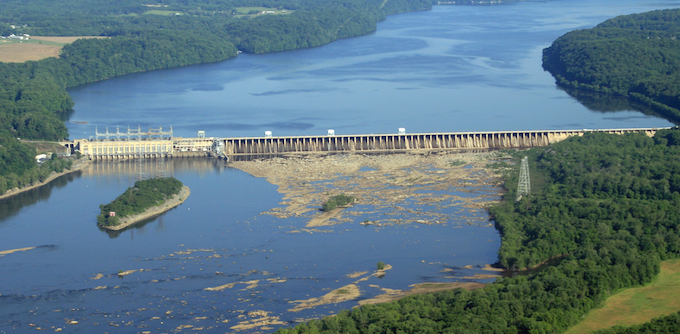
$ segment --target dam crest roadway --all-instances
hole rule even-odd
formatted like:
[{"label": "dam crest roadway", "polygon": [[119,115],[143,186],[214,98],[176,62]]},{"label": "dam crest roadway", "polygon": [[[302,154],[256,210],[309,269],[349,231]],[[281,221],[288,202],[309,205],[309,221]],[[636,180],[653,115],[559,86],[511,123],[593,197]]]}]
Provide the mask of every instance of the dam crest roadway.
[{"label": "dam crest roadway", "polygon": [[143,158],[210,156],[227,159],[238,156],[262,156],[295,153],[384,153],[420,150],[504,149],[509,148],[528,148],[546,146],[566,139],[573,136],[582,136],[587,133],[595,132],[615,134],[642,133],[650,137],[663,128],[592,129],[566,130],[495,131],[479,132],[421,133],[406,134],[403,128],[399,128],[399,133],[393,134],[336,135],[333,130],[328,130],[328,135],[296,136],[273,136],[268,130],[263,137],[205,137],[205,131],[198,131],[196,138],[173,137],[172,130],[164,131],[160,128],[144,132],[139,128],[126,131],[106,132],[96,131],[96,136],[89,139],[78,139],[65,144],[73,153],[77,151],[90,159],[99,160],[109,160]]}]

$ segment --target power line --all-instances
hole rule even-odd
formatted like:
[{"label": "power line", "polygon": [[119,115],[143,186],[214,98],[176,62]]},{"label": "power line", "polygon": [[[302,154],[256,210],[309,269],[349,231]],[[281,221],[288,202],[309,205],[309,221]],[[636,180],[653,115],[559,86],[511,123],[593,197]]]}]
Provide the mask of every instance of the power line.
[{"label": "power line", "polygon": [[528,163],[528,157],[525,156],[521,161],[519,180],[517,191],[517,197],[516,201],[518,201],[524,196],[530,195],[530,179]]}]

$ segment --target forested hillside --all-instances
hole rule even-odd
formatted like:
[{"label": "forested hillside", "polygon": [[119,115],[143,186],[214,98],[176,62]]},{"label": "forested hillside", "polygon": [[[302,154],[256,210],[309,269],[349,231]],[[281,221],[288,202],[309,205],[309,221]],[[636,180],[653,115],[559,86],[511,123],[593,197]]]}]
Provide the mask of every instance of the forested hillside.
[{"label": "forested hillside", "polygon": [[660,260],[680,257],[680,129],[659,131],[653,139],[642,134],[614,135],[594,133],[520,153],[529,157],[533,180],[541,180],[532,187],[532,195],[515,202],[518,168],[514,167],[506,177],[507,199],[490,210],[502,235],[502,245],[499,254],[501,264],[513,270],[533,267],[552,259],[550,265],[534,274],[497,279],[495,283],[483,289],[468,291],[460,289],[440,293],[408,297],[393,303],[365,306],[330,317],[300,325],[292,329],[280,329],[279,333],[559,333],[580,321],[582,315],[602,302],[607,296],[620,289],[650,282],[658,273]]},{"label": "forested hillside", "polygon": [[74,162],[70,159],[65,159],[53,157],[38,166],[35,159],[36,151],[35,149],[19,141],[5,133],[0,133],[0,194],[4,194],[5,192],[14,188],[21,188],[32,185],[37,182],[42,182],[46,180],[52,172],[61,172],[65,169],[70,168]]},{"label": "forested hillside", "polygon": [[[0,34],[7,35],[11,33],[50,36],[80,36],[89,35],[111,37],[104,39],[82,39],[64,47],[60,58],[51,58],[23,63],[0,63],[0,133],[5,139],[12,138],[59,140],[69,136],[60,115],[72,110],[73,102],[66,92],[66,88],[130,73],[218,61],[236,56],[238,50],[246,52],[261,53],[317,46],[342,38],[364,34],[375,30],[377,22],[390,14],[431,8],[431,2],[426,0],[227,0],[220,1],[200,0],[169,1],[159,4],[136,1],[74,0],[59,1],[37,0],[3,0],[0,15]],[[288,15],[236,15],[238,7],[259,6],[287,10]],[[20,157],[12,155],[2,155],[0,164],[13,165],[19,162],[3,161]]]},{"label": "forested hillside", "polygon": [[626,96],[650,106],[658,113],[677,124],[680,120],[680,32],[680,9],[673,9],[623,16],[608,20],[591,29],[572,31],[559,38],[543,52],[543,67],[554,75],[559,85],[576,88]]},{"label": "forested hillside", "polygon": [[[317,46],[345,37],[360,35],[375,30],[376,22],[393,13],[432,8],[429,1],[387,0],[326,0],[254,1],[250,0],[222,1],[174,1],[152,5],[134,1],[111,2],[100,0],[88,1],[78,0],[60,1],[33,0],[29,1],[4,1],[0,21],[4,33],[57,36],[78,36],[85,35],[108,36],[112,38],[80,40],[63,48],[61,58],[16,64],[0,63],[0,131],[22,138],[55,140],[67,137],[67,131],[58,114],[71,109],[73,105],[64,88],[136,72],[224,60],[237,54],[237,50],[259,53]],[[267,6],[294,11],[289,15],[253,15],[235,19],[235,9],[241,6]]]}]

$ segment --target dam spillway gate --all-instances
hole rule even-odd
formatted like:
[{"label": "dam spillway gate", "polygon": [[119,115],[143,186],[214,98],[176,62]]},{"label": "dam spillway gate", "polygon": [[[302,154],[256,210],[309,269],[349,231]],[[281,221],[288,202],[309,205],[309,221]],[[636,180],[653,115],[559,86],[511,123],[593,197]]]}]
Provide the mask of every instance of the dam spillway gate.
[{"label": "dam spillway gate", "polygon": [[660,128],[635,128],[625,129],[518,131],[463,132],[441,133],[385,134],[351,135],[252,137],[225,138],[211,137],[184,138],[180,137],[166,138],[151,138],[138,140],[122,139],[86,140],[88,139],[75,140],[72,145],[74,151],[78,151],[94,159],[121,159],[157,157],[210,156],[226,158],[231,156],[266,155],[274,155],[292,153],[346,153],[395,152],[417,150],[495,149],[540,147],[561,141],[573,136],[581,136],[590,132],[610,133],[614,134],[643,133],[652,137]]},{"label": "dam spillway gate", "polygon": [[588,132],[601,132],[621,134],[632,132],[642,132],[652,137],[657,129],[612,129],[610,130],[566,130],[544,131],[507,131],[452,133],[391,134],[349,135],[313,136],[222,138],[224,155],[259,155],[288,153],[327,152],[331,153],[372,151],[381,152],[417,150],[476,149],[526,148],[546,146],[573,136],[581,136]]}]

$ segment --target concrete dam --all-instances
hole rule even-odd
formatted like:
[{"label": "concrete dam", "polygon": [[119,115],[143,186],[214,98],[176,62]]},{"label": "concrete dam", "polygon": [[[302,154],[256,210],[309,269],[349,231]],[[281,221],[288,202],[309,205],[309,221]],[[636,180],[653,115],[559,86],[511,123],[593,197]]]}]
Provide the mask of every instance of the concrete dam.
[{"label": "concrete dam", "polygon": [[502,149],[507,148],[526,148],[546,146],[574,136],[581,136],[587,133],[596,132],[615,134],[640,133],[651,136],[663,128],[632,128],[630,129],[591,129],[569,130],[515,131],[463,132],[439,133],[420,133],[408,134],[404,133],[388,134],[336,135],[329,130],[329,135],[309,136],[272,136],[269,131],[262,137],[240,137],[236,138],[206,137],[201,130],[195,138],[172,137],[171,130],[159,136],[157,131],[151,131],[140,134],[133,130],[132,136],[124,132],[98,133],[99,139],[79,139],[70,144],[73,151],[77,151],[93,159],[120,159],[166,157],[211,156],[226,158],[235,156],[262,155],[273,155],[295,153],[341,153],[400,152],[416,150]]}]

